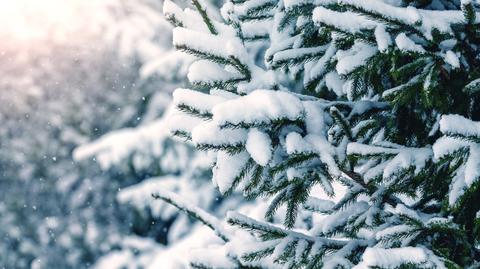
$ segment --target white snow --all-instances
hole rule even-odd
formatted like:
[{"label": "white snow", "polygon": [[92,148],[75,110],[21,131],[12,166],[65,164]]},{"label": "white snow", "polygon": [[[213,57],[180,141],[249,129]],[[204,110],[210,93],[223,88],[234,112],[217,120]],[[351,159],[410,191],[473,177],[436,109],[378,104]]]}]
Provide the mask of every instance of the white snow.
[{"label": "white snow", "polygon": [[234,15],[237,17],[248,16],[250,11],[258,7],[268,4],[272,2],[272,0],[250,0],[252,1],[248,1],[237,3],[234,5],[225,5],[227,6],[222,8],[222,13],[223,17],[229,17],[225,15],[230,15],[230,16]]},{"label": "white snow", "polygon": [[325,118],[327,113],[325,111],[323,106],[319,102],[313,101],[304,101],[303,103],[305,110],[306,114],[305,121],[307,132],[310,134],[322,135],[325,136],[327,132],[327,125],[328,121]]},{"label": "white snow", "polygon": [[327,49],[322,57],[317,61],[307,62],[305,65],[304,86],[308,84],[312,81],[319,78],[325,71],[327,65],[332,59],[335,55],[337,51],[335,46],[332,43]]},{"label": "white snow", "polygon": [[321,5],[335,4],[338,1],[336,0],[286,0],[285,2],[284,0],[285,9],[289,10],[295,7],[304,5],[308,4],[312,4],[316,6]]},{"label": "white snow", "polygon": [[325,75],[325,83],[328,89],[329,89],[334,92],[337,96],[342,96],[344,95],[343,88],[343,84],[346,82],[335,72],[330,72]]},{"label": "white snow", "polygon": [[403,204],[397,204],[393,211],[397,214],[402,215],[408,216],[409,218],[421,221],[422,219],[419,214],[420,212],[417,211],[408,207]]},{"label": "white snow", "polygon": [[325,52],[328,47],[327,45],[323,46],[315,47],[301,48],[297,48],[289,49],[277,52],[273,55],[272,63],[284,62],[287,62],[292,59],[301,58],[306,56],[307,55],[319,55],[324,52]]},{"label": "white snow", "polygon": [[393,6],[388,4],[383,1],[379,0],[366,0],[368,1],[360,0],[340,0],[337,2],[353,5],[360,8],[377,13],[390,18],[400,20],[405,23],[411,25],[415,24],[421,21],[421,17],[417,9],[413,7],[403,8]]},{"label": "white snow", "polygon": [[289,154],[294,154],[309,153],[313,152],[313,150],[310,144],[304,140],[300,134],[295,132],[291,132],[286,136],[285,145],[286,152]]},{"label": "white snow", "polygon": [[386,179],[390,178],[398,172],[411,167],[415,167],[414,173],[415,175],[421,172],[421,171],[425,166],[427,162],[433,158],[434,153],[432,149],[428,147],[426,148],[406,148],[402,147],[398,148],[389,148],[378,146],[374,146],[357,143],[349,143],[347,147],[347,154],[350,155],[375,156],[386,156],[383,158],[390,156],[396,156],[390,159],[383,159],[384,164],[380,164],[373,168],[370,167],[366,174],[367,178],[371,178],[377,175],[381,171],[383,171],[383,178]]},{"label": "white snow", "polygon": [[172,1],[170,0],[165,0],[163,6],[163,12],[166,18],[171,20],[175,20],[180,23],[181,23],[183,27],[186,27],[190,29],[202,31],[207,33],[208,29],[207,26],[203,22],[201,16],[196,12],[190,9],[183,10]]},{"label": "white snow", "polygon": [[338,61],[336,68],[338,74],[343,75],[349,74],[351,72],[356,68],[365,64],[368,59],[375,55],[378,51],[376,47],[366,44],[362,42],[356,41],[354,45],[351,49],[344,51],[338,51],[336,54]]},{"label": "white snow", "polygon": [[476,79],[474,80],[469,82],[465,87],[465,89],[472,93],[475,93],[479,91],[480,87],[480,79]]},{"label": "white snow", "polygon": [[398,149],[387,148],[376,146],[372,146],[354,142],[353,143],[349,143],[347,149],[347,154],[350,155],[356,154],[365,156],[381,154],[394,154],[398,153]]},{"label": "white snow", "polygon": [[270,160],[272,156],[272,142],[269,136],[264,132],[256,128],[251,128],[248,133],[246,145],[246,150],[255,161],[257,163],[262,166],[266,166]]},{"label": "white snow", "polygon": [[468,188],[480,178],[480,145],[476,143],[471,145],[470,145],[468,158],[465,164],[465,182]]},{"label": "white snow", "polygon": [[392,40],[390,35],[386,30],[385,26],[381,25],[378,25],[375,29],[375,31],[374,32],[378,48],[380,52],[385,52],[392,43]]},{"label": "white snow", "polygon": [[331,210],[334,206],[335,205],[332,201],[328,200],[326,200],[314,197],[309,197],[305,204],[305,206],[312,209],[318,212],[327,212]]},{"label": "white snow", "polygon": [[149,208],[154,217],[167,219],[173,217],[177,210],[173,207],[164,203],[156,202],[151,195],[155,192],[163,190],[168,190],[172,191],[178,188],[179,178],[174,176],[166,176],[164,177],[157,177],[148,179],[134,185],[121,190],[117,196],[117,200],[121,203],[128,203],[133,205],[140,210]]},{"label": "white snow", "polygon": [[224,59],[228,59],[230,57],[235,57],[238,59],[243,59],[245,54],[245,49],[238,38],[221,36],[206,33],[178,27],[173,30],[173,44],[177,47],[185,47],[189,49]]},{"label": "white snow", "polygon": [[[357,7],[401,22],[405,24],[412,25],[418,29],[423,34],[425,38],[431,40],[432,38],[432,32],[434,28],[441,32],[453,35],[453,31],[451,25],[458,23],[462,23],[464,20],[463,12],[459,10],[435,10],[417,9],[411,6],[406,8],[393,6],[381,0],[339,0],[338,3],[353,5]],[[480,21],[479,17],[477,12],[476,23]]]},{"label": "white snow", "polygon": [[313,232],[319,231],[326,234],[336,231],[335,230],[343,225],[345,225],[350,217],[357,216],[365,212],[370,206],[365,202],[359,202],[348,206],[342,210],[326,216],[323,220],[314,227]]},{"label": "white snow", "polygon": [[321,23],[338,28],[344,31],[352,33],[359,33],[363,29],[373,29],[376,27],[377,23],[353,12],[348,11],[344,12],[338,12],[322,7],[316,7],[313,12],[312,16],[312,20],[316,23]]},{"label": "white snow", "polygon": [[475,136],[480,137],[480,122],[474,122],[459,115],[443,115],[440,121],[440,129],[442,133],[447,134],[458,134],[468,136]]},{"label": "white snow", "polygon": [[450,51],[447,51],[444,57],[446,63],[450,64],[454,69],[456,68],[460,68],[460,62],[459,58],[453,51],[449,50]]},{"label": "white snow", "polygon": [[192,134],[191,133],[195,127],[202,123],[201,119],[192,115],[177,111],[176,110],[168,119],[168,124],[167,129],[172,133],[179,131],[177,132],[184,132],[188,134]]},{"label": "white snow", "polygon": [[242,75],[226,71],[224,67],[216,63],[206,60],[200,60],[193,63],[190,67],[188,73],[188,78],[190,82],[194,84],[199,83],[207,83],[227,81],[242,78]]},{"label": "white snow", "polygon": [[177,107],[181,105],[187,106],[195,109],[202,113],[210,113],[213,107],[217,104],[222,103],[225,99],[224,97],[206,94],[195,90],[185,89],[179,88],[174,91],[173,96],[173,104]]},{"label": "white snow", "polygon": [[433,148],[434,155],[437,160],[458,150],[464,147],[467,147],[471,144],[466,141],[458,139],[456,139],[452,137],[445,136],[438,139],[437,140],[434,144],[432,148]]},{"label": "white snow", "polygon": [[397,172],[404,169],[408,169],[410,167],[415,167],[414,173],[417,174],[425,167],[427,161],[433,157],[433,151],[429,148],[420,148],[416,149],[408,149],[400,150],[398,154],[391,160],[390,160],[388,164],[384,169],[383,178],[389,178]]},{"label": "white snow", "polygon": [[127,128],[110,133],[107,134],[95,141],[78,147],[73,151],[73,158],[78,161],[84,160],[88,158],[93,158],[98,162],[102,169],[107,169],[125,159],[135,152],[150,152],[158,157],[163,151],[163,141],[169,137],[168,129],[165,120],[161,119],[137,128]]},{"label": "white snow", "polygon": [[399,234],[402,238],[403,236],[401,235],[409,232],[416,228],[410,225],[402,224],[401,225],[397,225],[389,227],[377,232],[375,236],[377,240],[387,239],[396,235],[398,236]]},{"label": "white snow", "polygon": [[246,143],[247,137],[247,131],[244,129],[234,129],[226,128],[220,129],[215,122],[210,121],[199,125],[194,128],[192,132],[192,140],[194,144],[199,145],[207,144],[212,145],[242,145]]},{"label": "white snow", "polygon": [[463,165],[459,167],[455,173],[454,177],[452,178],[452,182],[450,186],[449,193],[448,201],[450,206],[454,206],[455,204],[458,200],[465,192],[466,188],[465,177],[465,165]]},{"label": "white snow", "polygon": [[268,20],[263,20],[265,21],[249,21],[243,22],[241,26],[242,28],[244,38],[251,38],[267,36],[272,28],[272,21]]},{"label": "white snow", "polygon": [[338,167],[335,159],[336,153],[335,149],[333,145],[327,141],[325,137],[320,136],[312,134],[310,134],[305,137],[305,141],[309,142],[316,151],[320,158],[320,159],[327,167],[330,175],[334,177],[340,177],[340,171]]},{"label": "white snow", "polygon": [[299,119],[304,115],[304,111],[302,104],[298,98],[291,94],[286,92],[266,90],[257,90],[247,95],[233,100],[229,100],[217,105],[212,109],[214,121],[221,125],[230,124],[236,125],[241,123],[252,124],[260,124],[282,119],[295,120]]},{"label": "white snow", "polygon": [[235,180],[239,175],[247,163],[250,158],[249,154],[246,152],[242,152],[238,154],[232,155],[222,151],[220,151],[217,156],[217,161],[216,165],[213,170],[213,176],[212,181],[218,186],[219,190],[222,194],[226,193],[232,186]]},{"label": "white snow", "polygon": [[386,249],[375,247],[371,247],[366,249],[362,256],[362,262],[354,267],[354,269],[366,269],[374,267],[389,268],[395,268],[403,264],[408,263],[421,264],[427,262],[428,257],[423,248],[411,247],[398,248]]},{"label": "white snow", "polygon": [[194,249],[187,254],[187,258],[191,263],[210,266],[214,268],[230,269],[234,269],[239,268],[237,264],[228,254],[227,250],[220,245],[211,245],[206,248],[200,248]]},{"label": "white snow", "polygon": [[424,48],[420,45],[417,44],[408,37],[405,33],[401,33],[395,38],[395,42],[397,46],[401,51],[408,52],[424,53],[426,52]]}]

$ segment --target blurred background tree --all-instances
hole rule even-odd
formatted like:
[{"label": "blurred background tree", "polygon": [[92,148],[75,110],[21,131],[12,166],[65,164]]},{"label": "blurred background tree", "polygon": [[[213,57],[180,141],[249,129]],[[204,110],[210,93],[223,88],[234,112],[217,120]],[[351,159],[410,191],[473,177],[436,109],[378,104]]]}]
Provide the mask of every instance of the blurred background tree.
[{"label": "blurred background tree", "polygon": [[172,51],[170,27],[161,14],[161,2],[146,0],[139,1],[117,0],[87,1],[68,1],[50,0],[39,2],[28,0],[1,2],[0,35],[0,216],[0,268],[89,268],[100,257],[116,249],[123,249],[125,235],[136,234],[151,237],[161,243],[166,241],[165,231],[162,225],[155,225],[151,216],[118,203],[117,196],[118,191],[146,178],[155,164],[154,159],[141,170],[130,163],[104,171],[90,162],[78,163],[71,158],[73,149],[112,130],[135,127],[151,122],[163,114],[170,100],[170,94],[182,75],[181,70],[186,68],[189,59]]}]

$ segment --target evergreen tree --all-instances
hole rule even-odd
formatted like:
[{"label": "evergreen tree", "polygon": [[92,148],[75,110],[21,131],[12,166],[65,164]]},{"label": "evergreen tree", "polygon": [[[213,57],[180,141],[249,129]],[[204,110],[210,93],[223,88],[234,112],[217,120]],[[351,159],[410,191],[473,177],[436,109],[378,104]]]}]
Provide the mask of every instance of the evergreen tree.
[{"label": "evergreen tree", "polygon": [[[226,209],[237,205],[237,196],[222,198],[211,183],[211,168],[212,158],[203,152],[196,152],[191,144],[182,139],[174,138],[169,134],[169,117],[173,111],[172,100],[172,93],[175,88],[188,85],[185,77],[193,57],[181,53],[175,50],[171,44],[171,26],[162,15],[151,28],[158,38],[147,38],[148,46],[134,38],[127,43],[129,54],[136,56],[140,66],[139,79],[130,91],[138,97],[147,91],[148,95],[142,97],[143,102],[137,102],[134,109],[139,120],[133,124],[127,123],[116,130],[113,130],[94,140],[77,147],[73,154],[74,159],[89,167],[98,167],[114,182],[121,182],[118,192],[112,192],[123,209],[132,213],[133,217],[128,219],[130,230],[122,235],[121,242],[105,254],[93,267],[100,269],[133,268],[154,268],[158,266],[172,268],[184,268],[186,264],[183,258],[169,254],[174,250],[189,249],[191,240],[203,242],[197,238],[210,238],[212,233],[196,224],[195,219],[181,213],[167,203],[153,200],[151,193],[162,190],[168,190],[185,197],[200,207],[221,215],[225,215]],[[122,18],[127,22],[134,19],[143,20],[143,12],[131,14],[132,18]],[[133,25],[126,23],[127,29],[121,29],[128,34]],[[139,4],[132,1],[132,8]],[[119,42],[124,39],[120,35]]]},{"label": "evergreen tree", "polygon": [[[169,202],[199,219],[216,232],[225,243],[222,247],[211,248],[191,257],[191,266],[197,268],[476,268],[480,261],[478,246],[479,230],[478,211],[480,157],[478,145],[480,140],[479,81],[479,15],[476,2],[467,0],[398,1],[376,0],[230,0],[223,5],[220,18],[200,0],[192,0],[192,6],[183,9],[169,0],[164,3],[164,14],[176,27],[173,31],[173,44],[177,49],[195,56],[197,60],[189,67],[188,78],[192,85],[191,89],[177,89],[173,95],[177,112],[171,117],[172,131],[175,135],[191,140],[197,148],[215,155],[212,180],[224,196],[239,191],[248,199],[269,198],[269,206],[262,220],[233,210],[220,220],[184,201],[181,197],[161,190],[154,197]],[[276,223],[274,215],[284,209],[283,223]],[[316,187],[322,189],[322,195],[317,195]]]}]

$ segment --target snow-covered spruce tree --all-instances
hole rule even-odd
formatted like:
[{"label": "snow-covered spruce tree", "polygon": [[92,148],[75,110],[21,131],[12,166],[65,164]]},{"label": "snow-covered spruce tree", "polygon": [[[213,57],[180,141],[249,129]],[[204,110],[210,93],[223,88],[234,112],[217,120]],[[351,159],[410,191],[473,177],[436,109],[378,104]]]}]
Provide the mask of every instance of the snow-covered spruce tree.
[{"label": "snow-covered spruce tree", "polygon": [[[140,77],[130,91],[139,100],[134,107],[124,107],[135,112],[137,121],[130,121],[116,130],[112,130],[104,135],[80,146],[73,153],[74,159],[92,167],[101,167],[104,175],[115,184],[119,184],[118,191],[110,192],[107,196],[115,196],[123,210],[132,213],[133,217],[126,220],[130,225],[130,229],[121,235],[122,241],[96,262],[93,267],[98,269],[143,268],[183,268],[187,265],[179,252],[189,250],[195,240],[204,245],[208,244],[199,238],[211,237],[214,241],[218,240],[212,232],[167,203],[157,201],[153,203],[152,193],[161,190],[168,190],[185,197],[200,207],[224,215],[226,211],[225,206],[235,206],[236,199],[229,197],[223,200],[211,182],[211,158],[203,152],[196,152],[191,144],[170,136],[168,125],[168,118],[172,111],[172,93],[175,88],[187,85],[186,74],[193,57],[176,51],[171,44],[171,24],[166,20],[161,11],[156,8],[161,2],[144,0],[155,8],[138,7],[138,2],[125,3],[130,12],[126,18],[121,17],[118,38],[120,45],[120,51],[130,58],[135,57],[141,67],[139,71]],[[139,25],[144,33],[135,32]]]},{"label": "snow-covered spruce tree", "polygon": [[[198,57],[187,74],[194,89],[179,89],[174,92],[174,102],[178,111],[171,119],[173,134],[192,140],[196,147],[216,155],[212,180],[224,195],[240,190],[247,198],[272,197],[263,221],[231,211],[224,219],[231,227],[182,201],[180,197],[162,191],[154,195],[183,209],[207,224],[226,242],[222,255],[203,255],[192,259],[191,266],[198,268],[278,267],[287,268],[456,268],[476,267],[480,261],[478,245],[480,159],[479,155],[480,125],[479,94],[479,15],[476,2],[450,0],[418,1],[356,0],[266,0],[228,1],[221,10],[222,20],[215,19],[200,0],[192,0],[196,10],[182,8],[167,0],[164,5],[164,14],[177,27],[172,31],[175,48]],[[279,208],[286,208],[283,224],[273,223],[272,218]],[[309,193],[318,185],[326,195],[317,198]],[[298,214],[308,211],[312,214],[310,219],[298,219]],[[254,237],[253,241],[242,232],[247,229]]]}]

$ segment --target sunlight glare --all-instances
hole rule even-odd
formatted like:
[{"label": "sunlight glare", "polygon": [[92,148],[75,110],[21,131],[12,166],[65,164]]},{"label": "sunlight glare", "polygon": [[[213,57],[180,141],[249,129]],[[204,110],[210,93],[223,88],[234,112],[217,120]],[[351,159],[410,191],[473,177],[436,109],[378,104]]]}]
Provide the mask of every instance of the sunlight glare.
[{"label": "sunlight glare", "polygon": [[30,42],[34,40],[55,40],[67,38],[68,34],[85,31],[82,27],[91,19],[95,10],[95,4],[102,1],[76,0],[0,0],[0,38],[18,42]]}]

